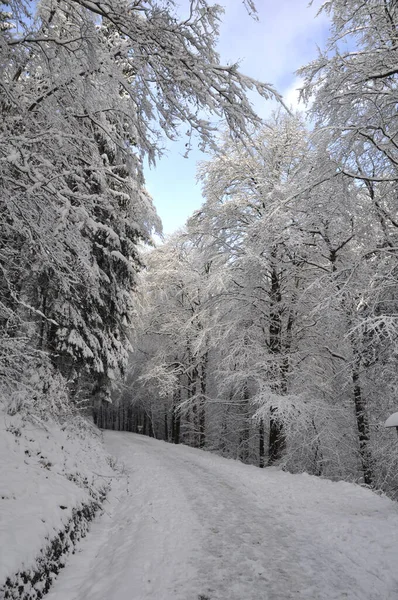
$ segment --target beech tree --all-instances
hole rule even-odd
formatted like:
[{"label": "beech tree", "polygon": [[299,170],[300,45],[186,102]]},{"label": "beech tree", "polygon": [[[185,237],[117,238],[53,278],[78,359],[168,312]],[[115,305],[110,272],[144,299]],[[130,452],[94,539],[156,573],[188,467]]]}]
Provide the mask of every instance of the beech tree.
[{"label": "beech tree", "polygon": [[[277,397],[287,397],[288,385],[289,357],[295,311],[294,307],[299,264],[296,260],[294,246],[291,242],[293,219],[287,203],[288,193],[302,164],[306,144],[303,126],[299,118],[279,115],[252,138],[251,149],[227,142],[212,162],[203,166],[204,192],[206,200],[202,210],[193,218],[199,233],[207,232],[211,245],[224,251],[228,259],[231,281],[230,294],[240,299],[231,315],[239,315],[240,325],[236,322],[228,329],[232,332],[231,349],[239,349],[240,355],[235,357],[235,367],[242,378],[241,387],[243,399],[267,404],[269,412],[269,427],[268,460],[270,464],[281,458],[285,444],[282,402],[278,402]],[[264,462],[264,413],[260,418],[260,463]],[[243,333],[239,344],[233,336],[241,329]],[[269,403],[265,397],[275,399]],[[241,364],[244,356],[247,364]],[[231,376],[236,379],[236,372]]]},{"label": "beech tree", "polygon": [[330,147],[342,171],[348,175],[364,181],[392,181],[397,179],[398,151],[396,140],[398,131],[395,116],[395,108],[398,97],[397,42],[398,8],[395,0],[384,0],[380,2],[364,2],[360,0],[332,0],[325,3],[322,10],[327,11],[331,18],[331,34],[326,48],[320,51],[318,58],[299,71],[305,78],[303,94],[306,99],[314,97],[313,112],[321,128],[327,127],[330,134]]},{"label": "beech tree", "polygon": [[[361,246],[362,255],[350,277],[351,282],[356,281],[357,288],[348,292],[344,284],[344,305],[351,315],[347,327],[351,330],[352,372],[361,458],[365,480],[368,484],[375,478],[377,469],[371,468],[370,445],[373,453],[377,451],[371,440],[370,403],[366,401],[366,378],[383,364],[387,353],[384,344],[388,338],[391,349],[396,346],[397,326],[395,306],[380,299],[390,297],[391,290],[396,288],[395,273],[397,229],[396,192],[397,170],[397,125],[395,115],[397,96],[397,35],[398,7],[395,1],[369,2],[332,0],[323,6],[332,18],[331,34],[327,47],[320,53],[318,58],[300,71],[305,79],[303,94],[305,98],[313,100],[311,111],[318,123],[313,137],[321,141],[334,162],[336,171],[355,182],[357,209],[366,211],[368,215],[368,229],[355,239]],[[365,280],[355,278],[360,271],[367,274]],[[376,273],[382,273],[383,285]]]},{"label": "beech tree", "polygon": [[[318,123],[314,135],[327,150],[337,170],[353,180],[368,195],[371,204],[368,208],[380,223],[372,229],[375,234],[370,242],[372,252],[378,254],[382,263],[388,253],[387,262],[395,262],[398,221],[396,205],[396,189],[398,160],[396,106],[398,98],[397,39],[398,7],[394,0],[386,0],[382,2],[363,2],[359,0],[333,0],[324,4],[323,10],[328,12],[332,20],[331,33],[328,43],[317,59],[299,71],[304,77],[303,97],[312,100],[311,112]],[[383,314],[372,322],[382,324]],[[388,282],[388,287],[395,285],[394,277]]]},{"label": "beech tree", "polygon": [[[140,303],[134,344],[135,352],[131,361],[131,377],[150,388],[164,406],[165,436],[177,443],[182,439],[191,444],[200,447],[204,447],[206,436],[207,367],[210,349],[209,332],[212,322],[208,283],[211,264],[193,244],[186,234],[181,233],[168,240],[165,244],[151,252],[147,259],[148,270],[143,275],[139,295]],[[138,359],[138,370],[135,357],[141,353],[145,354],[145,364]],[[140,389],[141,398],[147,395]]]}]

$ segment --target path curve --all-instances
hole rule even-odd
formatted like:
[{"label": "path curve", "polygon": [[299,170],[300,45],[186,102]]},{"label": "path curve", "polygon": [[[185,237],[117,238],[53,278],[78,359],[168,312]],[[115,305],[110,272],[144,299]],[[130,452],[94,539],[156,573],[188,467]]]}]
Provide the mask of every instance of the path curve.
[{"label": "path curve", "polygon": [[261,470],[194,449],[171,445],[142,436],[126,433],[106,432],[105,439],[109,451],[117,460],[122,472],[114,488],[107,511],[93,526],[90,534],[64,571],[48,596],[47,600],[294,600],[398,600],[398,508],[396,504],[369,491],[346,483],[334,483],[304,475],[292,475],[273,469]]}]

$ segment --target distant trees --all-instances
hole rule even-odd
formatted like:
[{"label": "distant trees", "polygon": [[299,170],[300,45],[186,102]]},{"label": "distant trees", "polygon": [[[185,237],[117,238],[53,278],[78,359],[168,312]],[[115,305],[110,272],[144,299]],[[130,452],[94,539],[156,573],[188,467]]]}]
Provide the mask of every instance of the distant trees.
[{"label": "distant trees", "polygon": [[[194,400],[199,399],[197,377],[201,357],[206,356],[206,385],[202,400],[205,447],[262,466],[275,463],[293,471],[306,470],[313,474],[362,480],[365,484],[396,492],[396,479],[391,469],[390,440],[380,427],[380,421],[394,407],[397,376],[393,375],[397,344],[393,298],[396,287],[391,275],[395,268],[392,248],[385,245],[385,230],[366,186],[336,169],[336,158],[328,150],[320,130],[310,134],[299,116],[277,115],[252,136],[250,148],[227,138],[212,160],[200,167],[205,202],[189,221],[187,229],[150,253],[147,272],[143,274],[142,297],[131,377],[129,404],[156,407],[157,436],[171,439],[161,428],[164,414],[177,409],[183,441],[200,447]],[[191,393],[189,373],[195,373],[195,395]],[[389,469],[385,468],[383,454],[389,454]],[[171,391],[165,404],[165,389]],[[145,351],[145,360],[136,359]]]},{"label": "distant trees", "polygon": [[142,305],[139,310],[140,322],[136,328],[134,345],[137,349],[130,376],[134,375],[134,380],[129,390],[130,395],[138,396],[147,403],[149,398],[161,396],[160,403],[164,410],[156,429],[164,432],[165,438],[177,443],[183,440],[199,447],[204,447],[206,435],[206,411],[209,353],[209,332],[213,323],[212,315],[210,278],[211,263],[200,250],[195,248],[190,239],[177,236],[151,254],[148,259],[148,272],[144,274],[139,296]]},{"label": "distant trees", "polygon": [[[37,3],[12,0],[1,9],[0,67],[1,71],[0,102],[2,117],[0,127],[1,227],[0,254],[1,334],[4,392],[6,396],[22,382],[17,365],[11,377],[6,357],[10,347],[35,361],[40,359],[64,378],[75,402],[92,394],[97,398],[109,399],[112,382],[124,372],[129,347],[128,332],[131,324],[132,298],[141,261],[138,249],[140,243],[150,243],[152,229],[161,227],[143,183],[142,161],[146,157],[152,162],[160,150],[162,136],[177,138],[181,122],[198,134],[203,146],[212,144],[213,125],[203,117],[205,108],[224,119],[238,138],[246,134],[247,125],[259,122],[246,97],[246,90],[255,88],[265,98],[276,94],[271,87],[241,75],[235,66],[222,66],[214,49],[221,9],[192,1],[186,19],[178,20],[173,2],[154,1],[89,3],[82,0],[42,0]],[[23,361],[18,355],[13,364]]]}]

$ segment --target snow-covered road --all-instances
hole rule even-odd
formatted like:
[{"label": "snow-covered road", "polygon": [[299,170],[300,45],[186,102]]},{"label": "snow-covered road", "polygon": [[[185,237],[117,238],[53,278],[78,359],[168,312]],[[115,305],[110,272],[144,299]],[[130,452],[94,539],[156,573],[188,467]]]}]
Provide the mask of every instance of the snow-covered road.
[{"label": "snow-covered road", "polygon": [[114,487],[106,513],[94,523],[88,536],[62,572],[47,598],[51,600],[301,600],[398,600],[398,505],[369,491],[343,482],[335,483],[306,475],[292,475],[273,469],[262,470],[183,446],[174,446],[135,434],[106,432],[105,439],[109,451],[123,467],[123,473]]}]

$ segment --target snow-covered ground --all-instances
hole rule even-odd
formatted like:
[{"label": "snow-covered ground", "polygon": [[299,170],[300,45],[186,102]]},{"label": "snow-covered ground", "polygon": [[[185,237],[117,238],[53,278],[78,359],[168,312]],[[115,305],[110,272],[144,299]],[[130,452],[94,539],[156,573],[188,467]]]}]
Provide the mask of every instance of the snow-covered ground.
[{"label": "snow-covered ground", "polygon": [[[49,420],[45,422],[24,419],[19,415],[11,416],[0,408],[0,591],[7,577],[13,578],[17,572],[34,569],[38,556],[71,519],[72,511],[93,500],[114,472],[110,467],[103,446],[100,432],[87,421],[80,418],[68,419],[62,424]],[[105,477],[95,475],[100,470]]]},{"label": "snow-covered ground", "polygon": [[122,470],[115,483],[105,514],[94,522],[90,533],[59,577],[46,599],[51,600],[341,600],[398,600],[398,505],[365,489],[344,482],[336,483],[305,475],[290,475],[273,468],[261,470],[194,449],[171,445],[138,435],[108,432],[105,436],[107,448],[118,460]]}]

